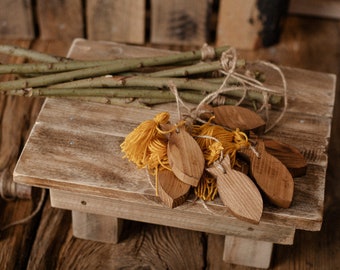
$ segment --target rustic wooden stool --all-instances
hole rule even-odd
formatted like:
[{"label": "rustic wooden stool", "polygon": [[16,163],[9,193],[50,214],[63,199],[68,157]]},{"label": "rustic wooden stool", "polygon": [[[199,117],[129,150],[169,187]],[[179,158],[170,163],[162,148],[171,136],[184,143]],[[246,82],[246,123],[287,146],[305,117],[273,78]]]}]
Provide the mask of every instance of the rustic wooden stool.
[{"label": "rustic wooden stool", "polygon": [[[72,210],[74,236],[86,239],[117,244],[123,219],[133,220],[170,226],[216,234],[226,235],[223,259],[227,262],[263,268],[269,268],[273,243],[288,245],[293,244],[295,229],[314,231],[320,230],[322,224],[327,156],[326,152],[329,140],[335,91],[335,75],[290,68],[282,68],[287,80],[288,86],[289,107],[282,121],[267,136],[298,147],[302,151],[308,162],[307,175],[295,179],[295,188],[293,202],[290,208],[282,209],[265,204],[263,215],[259,224],[255,225],[241,221],[228,214],[219,199],[205,204],[194,200],[190,196],[186,203],[172,210],[164,206],[156,195],[145,171],[136,169],[135,165],[122,158],[120,146],[126,135],[142,121],[153,118],[156,113],[166,110],[175,115],[174,105],[156,106],[151,109],[145,108],[110,106],[104,104],[47,98],[15,169],[14,180],[19,183],[49,189],[52,207]],[[105,42],[92,42],[84,40],[75,40],[70,53],[70,57],[87,59],[115,57],[117,53],[132,56],[149,53],[142,49]]]}]

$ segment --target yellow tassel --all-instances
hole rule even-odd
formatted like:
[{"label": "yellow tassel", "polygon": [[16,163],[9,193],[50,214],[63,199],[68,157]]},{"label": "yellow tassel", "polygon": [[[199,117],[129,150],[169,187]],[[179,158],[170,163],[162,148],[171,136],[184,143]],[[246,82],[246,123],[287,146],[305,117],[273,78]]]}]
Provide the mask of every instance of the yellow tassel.
[{"label": "yellow tassel", "polygon": [[151,174],[155,175],[161,165],[162,168],[167,168],[168,163],[167,154],[167,138],[165,133],[160,129],[160,125],[164,124],[168,124],[170,116],[168,112],[163,112],[157,115],[156,115],[154,119],[143,122],[130,133],[125,139],[121,146],[122,151],[125,153],[124,157],[135,163],[139,168],[147,168]]},{"label": "yellow tassel", "polygon": [[[192,127],[192,134],[200,146],[203,152],[206,162],[207,166],[211,165],[223,155],[223,157],[227,154],[230,156],[231,166],[234,167],[236,160],[236,152],[241,148],[249,146],[247,135],[238,129],[234,131],[226,131],[223,127],[216,125],[212,125],[210,122],[212,118],[206,123],[200,126],[196,125]],[[208,196],[211,194],[217,194],[217,187],[215,182],[210,177],[204,176],[201,180],[198,186],[195,190],[196,195],[204,200],[211,200],[211,198],[215,196]]]},{"label": "yellow tassel", "polygon": [[217,185],[216,178],[207,173],[204,173],[201,179],[199,184],[195,189],[195,195],[205,201],[210,201],[214,200],[214,199],[217,194]]}]

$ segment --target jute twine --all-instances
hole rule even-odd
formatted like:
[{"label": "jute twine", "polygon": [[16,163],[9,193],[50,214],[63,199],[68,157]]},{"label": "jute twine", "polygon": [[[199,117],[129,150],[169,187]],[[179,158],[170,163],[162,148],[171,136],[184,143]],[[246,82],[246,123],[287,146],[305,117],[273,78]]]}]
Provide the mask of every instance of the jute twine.
[{"label": "jute twine", "polygon": [[[266,86],[261,82],[249,76],[236,71],[237,63],[237,53],[235,48],[230,47],[227,51],[223,52],[220,59],[222,69],[219,71],[225,76],[223,81],[217,90],[209,94],[192,110],[180,99],[176,85],[170,81],[168,85],[170,90],[174,95],[176,99],[178,116],[181,120],[184,117],[188,117],[196,121],[204,123],[204,120],[200,119],[199,115],[204,111],[204,105],[209,104],[220,105],[225,103],[226,97],[222,95],[222,94],[237,90],[243,91],[243,95],[234,106],[238,106],[243,102],[247,95],[248,91],[257,91],[263,95],[263,103],[257,112],[265,111],[267,123],[269,123],[269,111],[271,107],[269,100],[271,95],[283,96],[283,107],[279,116],[275,119],[273,123],[267,125],[265,132],[266,133],[276,126],[283,117],[288,107],[287,88],[287,83],[284,75],[281,69],[277,66],[271,63],[264,61],[257,61],[255,64],[266,66],[278,73],[281,79],[282,87],[281,89],[277,90],[272,89]],[[201,50],[202,56],[202,60],[211,59],[215,56],[213,47],[204,44]],[[238,86],[228,86],[227,81],[232,78],[238,82]],[[185,112],[181,113],[180,107],[184,108]]]}]

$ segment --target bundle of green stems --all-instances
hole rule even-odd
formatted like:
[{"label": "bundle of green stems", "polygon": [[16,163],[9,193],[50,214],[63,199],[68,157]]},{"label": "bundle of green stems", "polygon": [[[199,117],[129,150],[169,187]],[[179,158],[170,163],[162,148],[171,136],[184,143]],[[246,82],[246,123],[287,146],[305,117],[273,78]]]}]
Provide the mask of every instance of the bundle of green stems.
[{"label": "bundle of green stems", "polygon": [[[175,52],[167,55],[142,58],[136,58],[90,61],[79,60],[57,57],[27,49],[4,45],[0,45],[0,53],[23,57],[30,61],[20,64],[0,64],[0,74],[16,74],[15,79],[8,81],[0,82],[0,93],[8,95],[12,95],[73,98],[115,104],[120,104],[135,100],[143,104],[150,105],[175,101],[175,96],[169,89],[169,84],[175,85],[178,90],[179,97],[184,101],[199,104],[205,96],[219,89],[225,78],[219,71],[223,68],[220,59],[221,54],[227,50],[228,46],[215,48],[215,58],[208,61],[202,61],[202,50],[197,50],[185,52]],[[232,88],[225,93],[224,104],[235,104],[244,94],[244,87],[235,78],[229,77],[224,86]],[[263,102],[263,95],[254,90],[249,88],[245,97],[245,102],[251,104]],[[281,96],[271,95],[269,102],[274,105],[281,103]],[[240,69],[245,69],[245,60],[238,60],[236,66]]]}]

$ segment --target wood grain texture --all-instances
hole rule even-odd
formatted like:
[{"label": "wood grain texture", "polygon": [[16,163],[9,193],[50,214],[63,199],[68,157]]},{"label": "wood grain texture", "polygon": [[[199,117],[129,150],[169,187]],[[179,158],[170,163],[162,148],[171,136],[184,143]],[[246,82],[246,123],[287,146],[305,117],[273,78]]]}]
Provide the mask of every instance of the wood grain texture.
[{"label": "wood grain texture", "polygon": [[197,186],[203,173],[205,162],[203,154],[198,144],[194,139],[185,129],[185,127],[181,127],[169,134],[169,138],[167,150],[167,154],[170,166],[174,174],[183,182],[187,184],[191,185],[195,187]]},{"label": "wood grain texture", "polygon": [[33,12],[30,0],[2,0],[0,3],[0,39],[32,39],[35,37],[34,28],[33,18],[32,14]]},{"label": "wood grain texture", "polygon": [[[119,240],[123,227],[123,220],[113,217],[87,213],[76,211],[72,211],[72,222],[73,236],[86,240],[97,241],[104,243],[118,244]],[[86,201],[82,201],[81,203],[86,203]]]},{"label": "wood grain texture", "polygon": [[217,178],[217,187],[219,195],[223,203],[230,212],[239,219],[244,220],[251,223],[258,224],[262,215],[263,207],[263,203],[261,195],[258,189],[251,179],[246,175],[238,171],[232,169],[230,163],[230,157],[227,155],[221,162],[206,169]]},{"label": "wood grain texture", "polygon": [[[1,252],[0,261],[1,266],[6,269],[21,269],[26,267],[31,247],[34,240],[34,234],[39,222],[38,218],[33,220],[27,224],[19,226],[13,227],[5,231],[0,233],[0,248]],[[30,215],[36,206],[36,204],[30,200],[17,201],[7,202],[6,205],[1,207],[0,224],[1,228],[6,225],[24,218]],[[20,212],[16,210],[20,208]]]},{"label": "wood grain texture", "polygon": [[46,1],[42,0],[38,0],[36,4],[37,6],[37,11],[36,15],[38,20],[40,36],[41,39],[46,40],[71,40],[75,38],[79,38],[84,36],[83,8],[81,0],[75,0],[71,2],[67,1],[54,0]]},{"label": "wood grain texture", "polygon": [[258,133],[263,133],[266,124],[264,120],[255,112],[243,107],[237,106],[230,106],[218,106],[213,108],[213,112],[215,117],[213,121],[217,124],[228,128],[234,130],[239,129],[242,131],[246,131],[253,130]]},{"label": "wood grain texture", "polygon": [[[150,198],[154,198],[154,191],[145,176],[145,172],[138,170],[131,164],[122,158],[120,151],[120,145],[127,134],[142,121],[152,118],[155,111],[100,105],[92,103],[79,103],[72,101],[63,101],[62,105],[59,100],[48,100],[44,107],[45,114],[41,114],[36,126],[34,134],[31,138],[31,144],[26,145],[25,151],[30,155],[23,154],[15,175],[17,181],[34,185],[49,186],[83,192],[96,195],[100,194],[104,196],[125,198],[125,196],[134,197],[138,200],[140,195]],[[321,166],[310,166],[309,173],[303,178],[297,179],[295,189],[294,207],[289,208],[286,213],[274,208],[267,211],[269,219],[274,218],[289,224],[291,222],[297,227],[315,229],[320,226],[320,213],[318,209],[322,209],[324,181],[322,175],[326,172]],[[56,119],[57,114],[61,120],[49,127],[45,123],[51,123],[51,119]],[[32,166],[33,162],[39,162],[45,163],[43,172],[40,166]],[[51,181],[45,181],[45,175],[49,175]],[[101,143],[96,145],[92,144],[99,139]],[[65,129],[71,132],[65,137]],[[29,175],[41,175],[38,179]],[[47,139],[49,144],[40,144]],[[141,194],[135,197],[130,192]],[[51,158],[43,158],[42,153]],[[56,166],[60,166],[63,170],[58,170]],[[129,182],[120,180],[129,178]],[[313,198],[312,203],[306,198]],[[24,174],[19,171],[25,168]],[[87,136],[80,135],[88,132]],[[102,181],[99,187],[98,180]],[[110,128],[115,125],[115,129]]]},{"label": "wood grain texture", "polygon": [[49,268],[54,269],[58,263],[60,253],[65,243],[70,239],[72,234],[71,227],[71,212],[63,210],[54,208],[51,207],[49,199],[48,198],[46,202],[42,212],[42,216],[38,227],[35,233],[36,233],[34,241],[32,244],[31,251],[27,265],[27,269],[44,269]]},{"label": "wood grain texture", "polygon": [[[195,202],[193,196],[184,204],[173,209],[164,206],[158,201],[153,201],[146,197],[137,202],[130,199],[123,201],[119,198],[102,197],[86,195],[79,193],[63,191],[56,189],[51,189],[51,203],[53,207],[78,211],[107,216],[111,216],[129,220],[133,220],[191,230],[223,235],[236,235],[240,237],[289,245],[293,243],[295,228],[289,226],[274,224],[272,222],[262,221],[257,225],[252,224],[241,221],[229,215],[224,207],[215,207],[211,204],[205,205],[201,202]],[[80,203],[86,201],[86,205]]]},{"label": "wood grain texture", "polygon": [[57,269],[138,269],[142,267],[149,269],[204,269],[204,244],[201,233],[174,228],[130,221],[124,221],[124,228],[122,234],[122,241],[115,245],[83,240],[72,237],[71,218],[70,212],[50,207],[49,200],[45,207],[43,216],[32,251],[28,267],[28,269],[42,269],[46,268]]},{"label": "wood grain texture", "polygon": [[[239,1],[229,0],[221,0],[218,13],[218,22],[216,31],[216,45],[220,46],[223,45],[230,45],[240,49],[253,49],[260,46],[260,40],[259,33],[262,29],[262,24],[259,18],[259,12],[256,6],[256,0],[253,0],[245,2],[240,6]],[[242,28],[242,31],[239,29]]]},{"label": "wood grain texture", "polygon": [[94,40],[104,40],[138,44],[143,44],[145,39],[145,16],[146,8],[145,0],[91,0],[87,2],[86,8],[87,26],[87,38]]},{"label": "wood grain texture", "polygon": [[163,203],[169,207],[172,208],[176,207],[182,204],[186,201],[191,185],[183,182],[176,177],[174,173],[168,170],[163,170],[158,172],[158,194]]},{"label": "wood grain texture", "polygon": [[155,0],[151,0],[151,43],[160,44],[189,45],[202,45],[207,42],[208,26],[208,16],[210,9],[209,1],[207,0],[186,1],[174,0],[167,1]]},{"label": "wood grain texture", "polygon": [[304,157],[297,148],[287,144],[277,141],[270,139],[264,139],[265,148],[267,152],[275,157],[287,167],[293,178],[303,176],[306,174],[307,168],[307,163]]},{"label": "wood grain texture", "polygon": [[216,44],[220,45],[224,45],[228,44],[240,49],[246,49],[250,50],[257,49],[261,47],[268,47],[276,44],[279,40],[281,32],[282,18],[287,10],[288,2],[279,0],[271,1],[257,1],[253,0],[240,3],[234,0],[221,0],[218,12],[218,21],[216,39]]},{"label": "wood grain texture", "polygon": [[235,264],[239,265],[265,269],[269,268],[272,256],[273,244],[268,242],[261,241],[257,241],[241,238],[230,236],[225,236],[224,246],[223,261],[230,264]]},{"label": "wood grain texture", "polygon": [[291,175],[286,167],[277,159],[273,156],[266,152],[264,142],[261,140],[257,140],[254,148],[245,148],[240,150],[239,153],[244,156],[249,160],[250,164],[250,172],[252,176],[260,188],[273,204],[279,207],[288,208],[292,202],[294,190],[294,181]]},{"label": "wood grain texture", "polygon": [[200,269],[204,268],[203,253],[203,246],[201,240],[200,233],[194,232],[187,232],[183,235],[183,230],[148,224],[141,226],[141,224],[131,223],[129,231],[133,233],[121,243],[116,245],[104,245],[100,243],[91,241],[87,241],[71,238],[66,242],[60,255],[60,259],[55,269],[139,269]]}]

